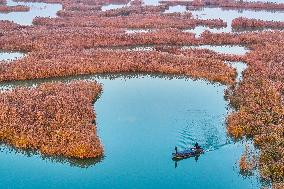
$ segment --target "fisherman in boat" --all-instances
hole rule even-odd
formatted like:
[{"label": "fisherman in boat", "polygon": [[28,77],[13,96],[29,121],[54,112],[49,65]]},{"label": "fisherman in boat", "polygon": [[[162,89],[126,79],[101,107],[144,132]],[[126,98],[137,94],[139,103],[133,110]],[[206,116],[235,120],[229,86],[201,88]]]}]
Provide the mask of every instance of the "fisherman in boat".
[{"label": "fisherman in boat", "polygon": [[200,150],[201,148],[201,146],[196,142],[194,146],[196,150]]}]

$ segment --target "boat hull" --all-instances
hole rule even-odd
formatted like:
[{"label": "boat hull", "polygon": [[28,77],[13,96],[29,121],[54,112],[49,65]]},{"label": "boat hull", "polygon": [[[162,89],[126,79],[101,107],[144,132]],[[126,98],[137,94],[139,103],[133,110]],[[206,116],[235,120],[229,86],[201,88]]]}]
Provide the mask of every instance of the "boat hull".
[{"label": "boat hull", "polygon": [[191,148],[193,149],[185,150],[180,152],[174,153],[172,153],[172,159],[175,160],[179,160],[188,158],[192,157],[199,156],[199,155],[204,153],[204,150],[202,149],[197,149]]}]

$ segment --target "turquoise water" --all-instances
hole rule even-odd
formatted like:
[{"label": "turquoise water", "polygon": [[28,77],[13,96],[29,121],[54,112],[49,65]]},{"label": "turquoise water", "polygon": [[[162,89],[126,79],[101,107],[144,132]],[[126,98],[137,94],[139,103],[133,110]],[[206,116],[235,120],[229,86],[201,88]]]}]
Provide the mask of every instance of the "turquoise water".
[{"label": "turquoise water", "polygon": [[[97,116],[98,133],[104,146],[106,156],[98,163],[83,169],[77,165],[71,166],[67,163],[54,162],[49,159],[43,160],[37,155],[28,156],[21,153],[15,154],[14,150],[9,154],[5,149],[0,156],[0,172],[1,178],[0,187],[21,188],[140,188],[172,188],[176,187],[207,188],[215,189],[220,188],[247,188],[251,189],[258,188],[260,184],[255,176],[248,178],[243,178],[239,173],[237,162],[243,150],[243,145],[239,143],[234,144],[227,138],[225,129],[224,120],[227,114],[227,103],[223,98],[224,86],[210,84],[201,80],[194,81],[189,79],[179,78],[144,76],[140,75],[136,77],[120,77],[112,79],[91,76],[84,79],[95,79],[102,83],[104,91],[101,96],[94,105]],[[196,141],[210,151],[199,157],[197,162],[193,157],[176,163],[172,161],[171,154],[175,145],[180,149],[193,145]]]}]

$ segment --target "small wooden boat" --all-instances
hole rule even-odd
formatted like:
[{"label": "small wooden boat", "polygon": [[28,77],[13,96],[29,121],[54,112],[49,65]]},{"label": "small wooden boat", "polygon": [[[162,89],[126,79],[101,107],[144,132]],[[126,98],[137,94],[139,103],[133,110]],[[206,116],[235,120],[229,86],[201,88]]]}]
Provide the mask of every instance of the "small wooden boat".
[{"label": "small wooden boat", "polygon": [[195,148],[190,148],[179,152],[173,153],[172,154],[172,159],[175,160],[179,160],[191,157],[199,156],[199,155],[204,153],[204,149],[202,148],[197,149]]}]

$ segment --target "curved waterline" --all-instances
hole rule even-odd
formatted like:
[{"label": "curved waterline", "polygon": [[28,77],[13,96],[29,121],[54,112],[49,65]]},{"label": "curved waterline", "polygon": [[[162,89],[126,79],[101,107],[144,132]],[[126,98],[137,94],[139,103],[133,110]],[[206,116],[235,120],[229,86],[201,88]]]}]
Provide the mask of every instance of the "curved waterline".
[{"label": "curved waterline", "polygon": [[[38,179],[45,177],[51,177],[55,180],[44,184],[48,187],[56,182],[58,187],[62,187],[66,184],[79,187],[76,183],[88,182],[83,188],[97,187],[128,188],[138,187],[145,188],[143,182],[147,182],[147,188],[162,186],[166,188],[171,188],[174,182],[178,182],[178,186],[183,187],[191,186],[192,181],[198,182],[194,186],[210,187],[212,183],[203,182],[213,178],[217,180],[223,179],[222,183],[214,183],[216,188],[223,186],[230,188],[255,188],[259,186],[256,177],[245,179],[239,176],[238,169],[234,169],[234,165],[243,149],[243,144],[232,144],[226,133],[224,121],[227,114],[227,103],[223,97],[225,86],[219,85],[214,85],[202,80],[193,80],[181,77],[170,77],[135,74],[126,76],[122,75],[103,76],[103,75],[83,77],[87,80],[96,80],[103,84],[103,93],[94,105],[97,115],[97,129],[105,150],[105,158],[94,166],[89,167],[83,171],[62,164],[54,163],[59,161],[42,161],[38,155],[28,157],[18,154],[3,154],[0,161],[5,162],[13,158],[19,169],[25,172],[25,168],[21,165],[24,161],[28,167],[35,163],[37,167],[25,175],[17,174],[33,187],[35,185],[27,180],[28,177]],[[176,170],[170,156],[175,144],[182,148],[193,144],[196,140],[209,150],[215,149],[213,152],[207,153],[200,157],[197,164],[193,158],[178,163]],[[35,173],[42,168],[46,170],[40,177]],[[9,169],[2,165],[1,170],[6,174]],[[226,173],[226,177],[221,174],[216,174],[215,169]],[[66,180],[62,183],[57,183],[59,177]],[[74,78],[65,79],[67,83]],[[161,180],[167,176],[167,182]],[[81,167],[80,163],[73,165]],[[53,171],[60,172],[60,176]],[[73,178],[68,180],[67,176]],[[199,177],[203,179],[194,180]],[[215,162],[218,158],[220,162]],[[37,186],[42,186],[37,182]]]},{"label": "curved waterline", "polygon": [[20,12],[22,13],[16,12],[4,13],[0,13],[0,20],[7,20],[23,25],[32,25],[32,22],[35,17],[57,17],[56,13],[60,10],[62,10],[62,5],[60,4],[50,4],[46,3],[30,2],[16,2],[11,0],[7,0],[7,5],[9,6],[24,5],[30,7],[30,11],[26,12]]}]

